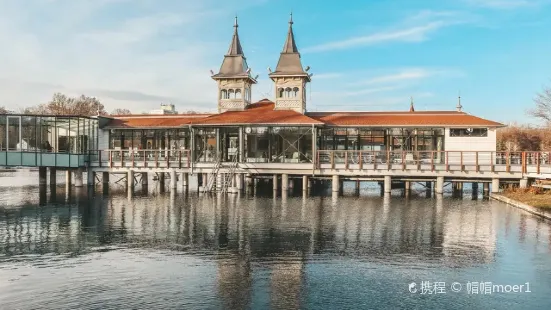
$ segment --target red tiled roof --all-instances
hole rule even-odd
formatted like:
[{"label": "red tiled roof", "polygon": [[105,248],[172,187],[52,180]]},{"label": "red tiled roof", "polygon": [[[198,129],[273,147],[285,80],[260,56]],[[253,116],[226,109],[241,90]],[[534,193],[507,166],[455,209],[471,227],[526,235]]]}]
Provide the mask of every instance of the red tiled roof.
[{"label": "red tiled roof", "polygon": [[175,128],[190,125],[208,125],[212,126],[221,125],[309,125],[350,126],[380,127],[399,126],[439,126],[448,127],[452,126],[489,127],[499,127],[504,125],[499,123],[474,116],[463,112],[449,111],[419,111],[409,112],[405,111],[389,112],[311,112],[304,114],[289,110],[274,110],[275,104],[267,98],[256,103],[249,105],[245,111],[229,111],[218,114],[189,114],[167,115],[136,115],[110,116],[111,119],[106,128]]},{"label": "red tiled roof", "polygon": [[275,103],[265,99],[256,103],[249,105],[245,111],[229,111],[215,115],[199,120],[193,124],[206,125],[252,124],[289,125],[304,125],[319,124],[323,124],[319,121],[297,112],[289,110],[274,110]]},{"label": "red tiled roof", "polygon": [[191,124],[195,121],[209,116],[211,114],[181,114],[177,115],[135,115],[113,116],[109,116],[112,118],[105,128],[176,128]]},{"label": "red tiled roof", "polygon": [[317,112],[307,113],[308,116],[322,122],[327,125],[336,126],[366,126],[375,127],[398,126],[470,126],[475,127],[479,126],[492,127],[500,127],[504,124],[480,118],[463,112],[447,111],[420,111],[418,112]]}]

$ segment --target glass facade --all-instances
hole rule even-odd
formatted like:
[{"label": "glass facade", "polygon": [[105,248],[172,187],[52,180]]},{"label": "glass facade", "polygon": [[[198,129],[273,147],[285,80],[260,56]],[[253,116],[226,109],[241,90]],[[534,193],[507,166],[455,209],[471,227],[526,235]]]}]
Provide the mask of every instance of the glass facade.
[{"label": "glass facade", "polygon": [[248,162],[276,162],[297,163],[312,162],[312,127],[245,127],[245,143],[246,157]]},{"label": "glass facade", "polygon": [[37,152],[67,153],[74,154],[88,154],[89,152],[97,150],[97,136],[98,124],[96,119],[81,117],[55,116],[19,115],[0,115],[0,151]]},{"label": "glass facade", "polygon": [[164,150],[168,149],[173,150],[178,150],[189,149],[191,136],[190,133],[189,128],[180,128],[178,129],[110,129],[110,135],[109,148],[117,150],[119,149],[148,150]]},{"label": "glass facade", "polygon": [[323,129],[318,129],[318,150],[341,150],[374,151],[443,151],[444,145],[444,128],[389,128],[385,129],[375,128],[327,128]]}]

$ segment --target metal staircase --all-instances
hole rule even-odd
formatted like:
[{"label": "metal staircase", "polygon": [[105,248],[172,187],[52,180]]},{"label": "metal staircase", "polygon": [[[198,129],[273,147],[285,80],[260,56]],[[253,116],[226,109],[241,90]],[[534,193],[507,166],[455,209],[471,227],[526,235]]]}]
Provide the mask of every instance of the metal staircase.
[{"label": "metal staircase", "polygon": [[[223,166],[222,158],[218,156],[214,167],[212,171],[209,175],[207,185],[204,191],[210,192],[219,191],[217,192],[227,193],[229,187],[231,187],[234,176],[239,162],[238,159],[238,155],[236,154],[233,161],[226,167]],[[218,177],[220,173],[220,168],[228,168],[229,170],[228,172],[223,174],[223,177],[220,184],[218,184]]]}]

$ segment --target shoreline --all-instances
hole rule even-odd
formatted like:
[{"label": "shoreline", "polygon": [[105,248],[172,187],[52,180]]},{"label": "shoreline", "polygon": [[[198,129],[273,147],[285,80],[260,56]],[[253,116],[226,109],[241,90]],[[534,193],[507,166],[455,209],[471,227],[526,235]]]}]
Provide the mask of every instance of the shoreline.
[{"label": "shoreline", "polygon": [[534,215],[536,215],[551,221],[551,209],[549,210],[544,209],[535,207],[507,197],[501,194],[491,193],[489,198],[499,201],[503,202],[509,205],[523,210]]}]

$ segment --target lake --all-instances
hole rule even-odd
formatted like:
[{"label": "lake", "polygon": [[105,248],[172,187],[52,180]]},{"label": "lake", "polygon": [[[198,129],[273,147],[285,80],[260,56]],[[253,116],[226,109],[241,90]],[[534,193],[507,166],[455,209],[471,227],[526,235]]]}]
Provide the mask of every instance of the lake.
[{"label": "lake", "polygon": [[138,187],[132,197],[121,186],[113,184],[108,195],[99,190],[89,192],[86,188],[66,190],[61,172],[53,195],[49,188],[38,188],[37,172],[0,173],[0,309],[362,309],[550,309],[551,303],[551,223],[498,202],[471,199],[467,194],[461,199],[453,199],[447,194],[443,197],[427,198],[414,193],[410,199],[401,198],[398,191],[391,197],[379,197],[377,188],[363,187],[360,196],[282,197],[237,195],[229,196],[199,194],[192,190],[161,191],[152,180],[146,192]]}]

